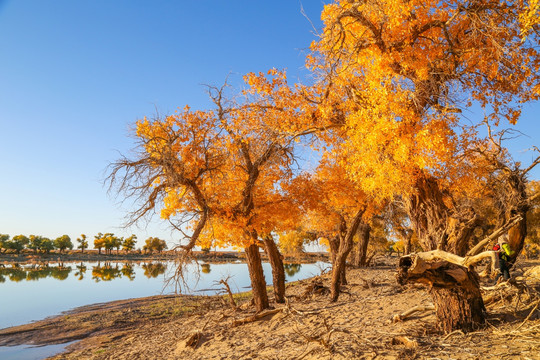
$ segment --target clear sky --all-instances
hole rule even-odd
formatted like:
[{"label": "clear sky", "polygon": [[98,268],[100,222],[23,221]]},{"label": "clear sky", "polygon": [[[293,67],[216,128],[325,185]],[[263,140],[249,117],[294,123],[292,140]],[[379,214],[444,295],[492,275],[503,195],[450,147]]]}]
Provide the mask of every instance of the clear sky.
[{"label": "clear sky", "polygon": [[[74,239],[84,232],[91,239],[99,232],[112,232],[123,237],[132,233],[139,236],[139,246],[147,236],[158,236],[173,244],[180,237],[155,221],[147,227],[123,229],[124,216],[129,208],[108,195],[102,184],[107,164],[119,157],[119,153],[128,154],[134,143],[128,128],[140,117],[172,112],[188,103],[194,108],[210,107],[203,84],[221,85],[228,76],[233,82],[249,71],[265,71],[270,68],[287,69],[289,81],[304,81],[309,74],[303,66],[308,46],[321,26],[319,17],[325,1],[276,0],[272,1],[206,0],[151,1],[133,0],[0,0],[0,233],[41,235],[54,238],[66,233]],[[512,152],[526,163],[533,155],[521,151],[538,142],[540,105],[526,107],[525,116],[517,128],[527,135],[513,141]],[[302,6],[313,25],[301,12]],[[538,171],[532,177],[540,178]]]}]

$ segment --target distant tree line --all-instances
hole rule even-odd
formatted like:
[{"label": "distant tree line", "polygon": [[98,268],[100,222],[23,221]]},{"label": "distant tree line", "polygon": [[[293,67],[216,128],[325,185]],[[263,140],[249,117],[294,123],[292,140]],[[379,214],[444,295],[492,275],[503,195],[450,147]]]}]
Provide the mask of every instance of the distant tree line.
[{"label": "distant tree line", "polygon": [[[20,254],[24,249],[32,250],[35,254],[42,253],[49,254],[52,250],[56,250],[62,253],[67,249],[72,250],[74,245],[71,239],[68,235],[62,235],[53,240],[43,236],[35,235],[25,236],[27,235],[18,235],[11,237],[7,234],[0,234],[0,253],[15,253]],[[94,238],[93,245],[100,255],[103,248],[106,254],[111,254],[115,248],[118,254],[121,249],[128,252],[135,250],[137,235],[132,235],[126,238],[116,236],[112,233],[98,233]],[[145,242],[143,250],[148,253],[156,252],[160,253],[167,248],[166,242],[156,237],[149,237]],[[78,244],[77,248],[84,252],[84,250],[89,248],[89,242],[85,233],[75,240]]]}]

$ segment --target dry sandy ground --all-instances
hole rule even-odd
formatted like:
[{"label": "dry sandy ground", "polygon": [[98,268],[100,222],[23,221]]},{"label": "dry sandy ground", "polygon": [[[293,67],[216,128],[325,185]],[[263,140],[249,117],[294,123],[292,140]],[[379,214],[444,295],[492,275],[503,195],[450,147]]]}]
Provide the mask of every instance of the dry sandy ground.
[{"label": "dry sandy ground", "polygon": [[248,294],[237,294],[236,299],[243,309],[233,311],[224,297],[166,296],[124,301],[82,308],[68,315],[24,326],[0,331],[0,344],[39,343],[54,343],[78,339],[82,339],[68,348],[69,352],[58,355],[53,359],[324,359],[540,359],[540,282],[521,275],[528,269],[540,263],[523,261],[516,265],[512,274],[520,279],[514,284],[503,284],[484,293],[489,314],[486,326],[466,335],[460,332],[441,334],[436,331],[433,311],[418,313],[405,321],[393,322],[392,317],[418,305],[428,305],[432,301],[423,287],[410,285],[403,287],[396,283],[394,263],[363,269],[351,269],[348,274],[349,284],[337,303],[329,303],[328,295],[316,293],[303,296],[316,280],[328,285],[329,275],[287,284],[288,305],[276,304],[273,313],[255,321],[239,324],[242,320],[254,315],[253,308],[248,306]]}]

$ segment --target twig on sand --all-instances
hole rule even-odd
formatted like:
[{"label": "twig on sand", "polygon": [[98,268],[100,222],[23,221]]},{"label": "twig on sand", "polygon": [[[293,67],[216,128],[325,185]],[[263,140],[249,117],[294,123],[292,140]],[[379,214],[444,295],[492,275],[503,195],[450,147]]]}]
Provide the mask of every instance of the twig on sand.
[{"label": "twig on sand", "polygon": [[536,303],[536,304],[524,321],[513,331],[516,331],[522,327],[531,317],[536,310],[540,304],[540,300],[539,299]]},{"label": "twig on sand", "polygon": [[273,309],[257,313],[257,314],[233,321],[232,326],[234,327],[259,320],[267,316],[276,314],[285,310],[285,308],[276,308],[278,309]]}]

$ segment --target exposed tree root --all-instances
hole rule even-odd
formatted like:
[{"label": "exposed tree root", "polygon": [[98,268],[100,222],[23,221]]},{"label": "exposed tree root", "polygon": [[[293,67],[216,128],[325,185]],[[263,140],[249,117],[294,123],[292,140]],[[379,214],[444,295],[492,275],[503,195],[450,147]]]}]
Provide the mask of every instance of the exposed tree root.
[{"label": "exposed tree root", "polygon": [[416,306],[400,314],[394,315],[392,319],[393,322],[397,322],[402,321],[409,317],[413,314],[417,312],[424,312],[431,311],[435,310],[435,306],[432,304],[428,305],[422,305]]},{"label": "exposed tree root", "polygon": [[232,323],[232,327],[234,327],[248,323],[257,321],[267,316],[276,314],[285,310],[287,308],[277,308],[279,309],[274,309],[263,311],[251,316],[242,319],[234,320]]}]

